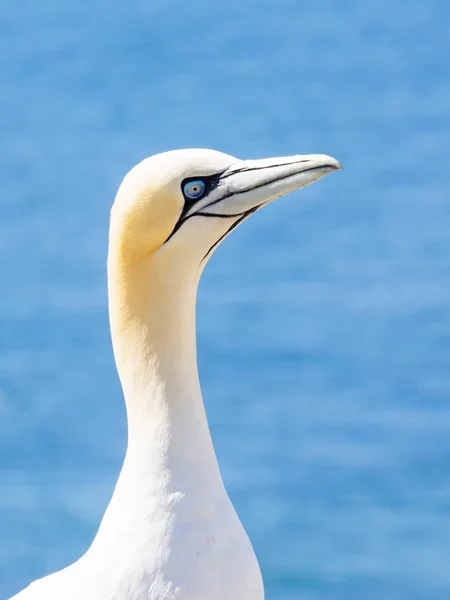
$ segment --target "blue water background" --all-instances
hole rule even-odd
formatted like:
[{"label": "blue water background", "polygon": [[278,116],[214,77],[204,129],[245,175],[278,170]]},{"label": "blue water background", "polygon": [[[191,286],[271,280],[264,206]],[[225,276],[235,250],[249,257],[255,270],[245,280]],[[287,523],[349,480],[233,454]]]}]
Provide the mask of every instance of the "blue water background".
[{"label": "blue water background", "polygon": [[222,3],[203,0],[89,0],[3,0],[0,12],[0,535],[0,599],[4,599],[33,579],[75,560],[89,545],[113,488],[125,448],[124,408],[110,348],[105,271],[109,209],[121,177],[137,161],[158,151],[181,147],[212,147],[246,159],[319,151],[339,157],[346,169],[267,208],[250,219],[221,246],[205,271],[200,290],[198,312],[200,373],[212,431],[226,484],[259,555],[269,600],[437,600],[450,598],[450,3],[446,0],[397,2],[349,0],[231,0]]}]

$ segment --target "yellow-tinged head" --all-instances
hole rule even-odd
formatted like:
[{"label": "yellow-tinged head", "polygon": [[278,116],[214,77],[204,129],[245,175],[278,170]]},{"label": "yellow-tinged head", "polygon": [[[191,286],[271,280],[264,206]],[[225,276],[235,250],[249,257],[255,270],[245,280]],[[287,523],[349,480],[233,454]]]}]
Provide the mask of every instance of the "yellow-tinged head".
[{"label": "yellow-tinged head", "polygon": [[213,150],[193,149],[168,152],[146,159],[129,172],[120,187],[111,214],[110,241],[108,264],[109,310],[114,352],[127,403],[135,411],[134,426],[139,427],[143,412],[160,396],[171,397],[174,404],[183,405],[186,397],[200,396],[196,365],[195,336],[195,320],[197,284],[204,265],[214,250],[227,234],[252,213],[272,200],[315,181],[341,166],[334,158],[323,155],[301,155],[246,162]]},{"label": "yellow-tinged head", "polygon": [[202,149],[192,149],[167,152],[145,159],[127,174],[119,189],[112,211],[111,236],[122,252],[135,259],[168,252],[177,254],[182,262],[189,258],[196,265],[203,264],[221,240],[237,225],[252,213],[272,200],[315,181],[341,166],[334,158],[324,155],[302,155],[250,161],[243,161],[217,151]]}]

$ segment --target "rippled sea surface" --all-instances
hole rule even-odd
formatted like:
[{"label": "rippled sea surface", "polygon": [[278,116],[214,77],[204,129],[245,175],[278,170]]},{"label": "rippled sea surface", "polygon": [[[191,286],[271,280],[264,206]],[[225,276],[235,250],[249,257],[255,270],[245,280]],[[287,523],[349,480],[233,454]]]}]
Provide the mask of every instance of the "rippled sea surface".
[{"label": "rippled sea surface", "polygon": [[268,600],[437,600],[450,598],[450,3],[444,0],[402,2],[343,0],[231,0],[224,2],[157,0],[106,1],[4,0],[0,15],[0,520],[0,599],[6,598],[27,583],[76,559],[91,542],[119,471],[125,448],[125,415],[109,339],[105,269],[109,209],[120,179],[134,163],[155,152],[178,147],[212,147],[246,159],[317,151],[337,156],[346,169],[261,211],[234,233],[214,255],[202,279],[198,305],[199,368],[213,436],[229,492],[251,537],[263,568]]}]

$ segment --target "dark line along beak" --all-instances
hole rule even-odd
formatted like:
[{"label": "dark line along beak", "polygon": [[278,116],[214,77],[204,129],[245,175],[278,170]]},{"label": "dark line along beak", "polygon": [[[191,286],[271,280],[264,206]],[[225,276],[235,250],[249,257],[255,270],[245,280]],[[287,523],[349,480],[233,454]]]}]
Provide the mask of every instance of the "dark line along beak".
[{"label": "dark line along beak", "polygon": [[210,201],[192,213],[206,217],[236,218],[227,230],[209,249],[202,259],[204,261],[226,236],[243,221],[260,207],[277,198],[291,191],[304,187],[331,172],[342,168],[339,162],[334,158],[324,155],[295,156],[289,159],[276,159],[257,161],[243,161],[237,165],[233,165],[221,175],[219,187],[224,187],[227,191],[214,200],[210,197]]},{"label": "dark line along beak", "polygon": [[299,189],[314,182],[331,172],[342,168],[338,160],[326,155],[300,155],[291,157],[246,161],[240,161],[232,165],[222,173],[219,179],[217,188],[204,199],[189,209],[185,215],[185,219],[194,214],[207,216],[228,217],[238,217],[292,191]]},{"label": "dark line along beak", "polygon": [[331,172],[342,168],[340,163],[331,156],[323,155],[296,155],[296,156],[257,160],[238,161],[214,177],[216,184],[213,190],[204,198],[190,206],[186,205],[173,231],[166,242],[172,237],[189,218],[196,216],[238,219],[233,228],[248,216],[262,206],[279,197],[310,184]]}]

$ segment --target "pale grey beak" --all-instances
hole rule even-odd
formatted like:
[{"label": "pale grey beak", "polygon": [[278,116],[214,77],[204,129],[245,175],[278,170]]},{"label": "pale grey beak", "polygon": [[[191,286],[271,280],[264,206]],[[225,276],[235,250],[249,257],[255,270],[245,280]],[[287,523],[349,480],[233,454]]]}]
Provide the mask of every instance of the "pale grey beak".
[{"label": "pale grey beak", "polygon": [[331,172],[342,168],[339,162],[331,156],[323,155],[299,155],[288,157],[281,157],[269,159],[239,161],[233,164],[221,174],[216,189],[206,197],[204,202],[200,202],[185,215],[194,214],[211,216],[215,215],[224,217],[240,216],[251,212],[273,200],[281,196],[310,184]]}]

